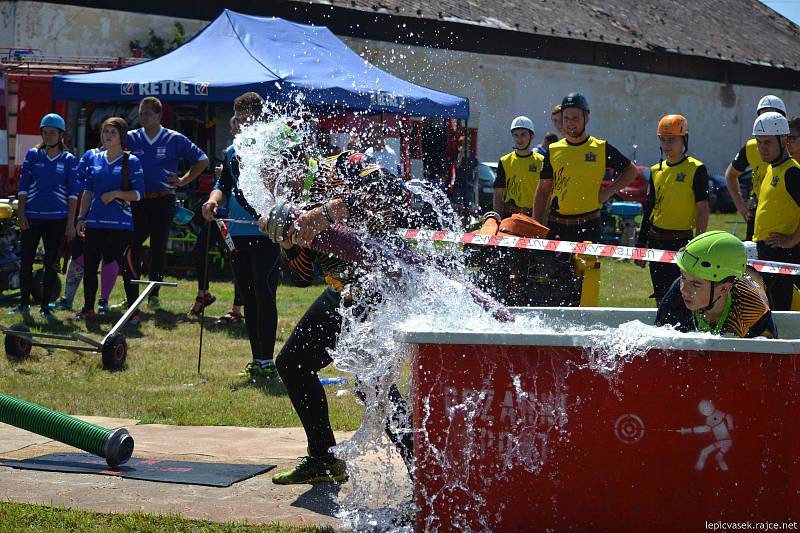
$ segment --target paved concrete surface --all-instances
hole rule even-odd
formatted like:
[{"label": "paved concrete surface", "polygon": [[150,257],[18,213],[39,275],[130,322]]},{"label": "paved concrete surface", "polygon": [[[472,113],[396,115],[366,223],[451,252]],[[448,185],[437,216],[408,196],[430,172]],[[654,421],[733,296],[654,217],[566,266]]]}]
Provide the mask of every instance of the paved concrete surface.
[{"label": "paved concrete surface", "polygon": [[[224,488],[219,488],[124,479],[108,476],[19,470],[0,466],[0,500],[75,508],[103,513],[140,511],[158,514],[177,514],[187,518],[209,520],[219,522],[235,521],[253,523],[278,522],[297,525],[339,526],[339,521],[334,516],[338,506],[337,498],[348,491],[348,483],[340,485],[329,483],[315,485],[277,486],[270,481],[274,471],[289,467],[301,456],[305,455],[305,434],[301,428],[184,427],[155,424],[138,425],[135,420],[114,419],[97,417],[78,417],[106,428],[127,427],[135,441],[134,457],[143,458],[241,463],[277,463],[277,469]],[[73,447],[0,423],[0,458],[23,459],[50,453],[76,451]],[[401,461],[395,457],[392,468],[398,483],[408,483]],[[348,440],[353,433],[336,432],[337,442]]]}]

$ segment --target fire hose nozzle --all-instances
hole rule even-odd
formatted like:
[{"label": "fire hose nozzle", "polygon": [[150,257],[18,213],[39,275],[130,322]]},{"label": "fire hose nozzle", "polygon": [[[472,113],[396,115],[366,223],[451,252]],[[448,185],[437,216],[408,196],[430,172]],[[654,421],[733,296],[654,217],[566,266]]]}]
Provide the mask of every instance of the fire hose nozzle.
[{"label": "fire hose nozzle", "polygon": [[267,217],[267,234],[273,242],[278,243],[284,239],[289,225],[295,218],[295,211],[292,204],[285,200],[281,200],[271,209]]}]

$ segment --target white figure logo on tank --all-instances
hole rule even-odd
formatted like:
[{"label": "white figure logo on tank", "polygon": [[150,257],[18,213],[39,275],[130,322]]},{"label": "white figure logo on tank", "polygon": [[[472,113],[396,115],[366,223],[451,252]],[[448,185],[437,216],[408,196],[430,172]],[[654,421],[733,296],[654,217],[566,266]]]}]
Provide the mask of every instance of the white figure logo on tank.
[{"label": "white figure logo on tank", "polygon": [[733,416],[717,409],[711,400],[701,400],[698,405],[698,410],[705,418],[705,424],[678,430],[682,434],[690,434],[711,433],[715,441],[701,450],[695,466],[696,470],[703,470],[708,457],[713,453],[720,470],[725,471],[729,469],[724,457],[732,446],[731,432],[733,428]]}]

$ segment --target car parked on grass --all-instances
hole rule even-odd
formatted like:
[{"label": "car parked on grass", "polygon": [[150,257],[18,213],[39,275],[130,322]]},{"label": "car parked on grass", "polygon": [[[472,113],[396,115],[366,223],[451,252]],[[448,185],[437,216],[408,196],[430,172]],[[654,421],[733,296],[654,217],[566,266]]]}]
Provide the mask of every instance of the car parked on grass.
[{"label": "car parked on grass", "polygon": [[[729,189],[724,175],[714,174],[710,174],[708,183],[709,187],[709,205],[712,212],[732,212],[736,211],[736,207]],[[752,174],[749,169],[739,177],[740,192],[743,198],[748,198],[752,187]]]},{"label": "car parked on grass", "polygon": [[498,162],[481,162],[478,167],[478,203],[482,212],[490,211],[493,209],[494,185],[497,173]]},{"label": "car parked on grass", "polygon": [[[637,170],[637,174],[634,180],[613,197],[611,201],[626,201],[637,202],[644,205],[647,199],[647,190],[651,175],[650,167],[638,164],[635,164]],[[610,185],[616,177],[613,169],[607,169],[602,183],[604,187]]]}]

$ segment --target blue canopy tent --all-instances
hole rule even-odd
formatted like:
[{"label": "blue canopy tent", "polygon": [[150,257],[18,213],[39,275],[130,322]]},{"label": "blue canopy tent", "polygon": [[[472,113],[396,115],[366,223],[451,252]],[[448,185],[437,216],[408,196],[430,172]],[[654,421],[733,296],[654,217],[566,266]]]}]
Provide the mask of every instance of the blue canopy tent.
[{"label": "blue canopy tent", "polygon": [[382,71],[360,57],[326,28],[299,24],[276,18],[253,17],[225,9],[218,17],[186,44],[159,58],[140,64],[111,71],[57,76],[53,78],[53,99],[95,101],[137,101],[145,96],[156,96],[163,100],[193,102],[231,102],[243,92],[254,91],[266,98],[287,101],[302,95],[304,104],[311,106],[327,106],[378,113],[382,112],[416,116],[433,116],[466,119],[469,113],[468,100],[414,84]]}]

